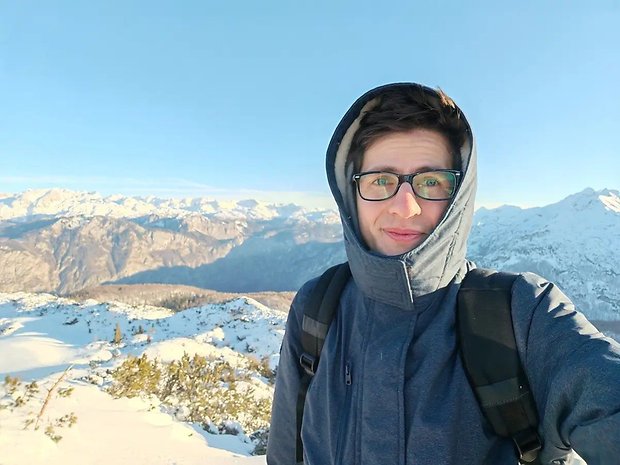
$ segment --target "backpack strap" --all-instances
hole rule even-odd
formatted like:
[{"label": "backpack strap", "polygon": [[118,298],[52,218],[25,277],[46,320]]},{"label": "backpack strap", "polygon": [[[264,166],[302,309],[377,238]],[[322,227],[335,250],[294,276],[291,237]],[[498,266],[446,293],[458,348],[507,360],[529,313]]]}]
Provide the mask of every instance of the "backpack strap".
[{"label": "backpack strap", "polygon": [[469,379],[483,413],[499,436],[512,438],[516,446],[520,463],[535,463],[542,445],[537,432],[538,420],[536,406],[517,350],[511,312],[511,292],[513,284],[518,275],[481,269],[475,269],[468,272],[461,285],[458,296],[458,328],[462,358]]},{"label": "backpack strap", "polygon": [[296,461],[303,464],[303,444],[301,438],[301,430],[306,394],[318,366],[321,351],[331,323],[337,311],[341,294],[351,275],[349,264],[346,262],[329,268],[321,275],[315,287],[310,294],[308,302],[305,306],[302,324],[301,340],[303,351],[299,361],[304,370],[299,387],[296,411],[297,421]]}]

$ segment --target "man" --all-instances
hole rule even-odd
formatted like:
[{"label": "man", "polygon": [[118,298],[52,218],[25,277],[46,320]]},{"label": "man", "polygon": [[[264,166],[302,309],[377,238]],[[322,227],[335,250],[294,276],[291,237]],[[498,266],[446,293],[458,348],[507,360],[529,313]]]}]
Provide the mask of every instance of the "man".
[{"label": "man", "polygon": [[[326,339],[318,369],[306,396],[302,433],[305,465],[356,464],[372,465],[517,464],[513,442],[494,434],[481,412],[461,362],[455,330],[456,299],[461,281],[473,264],[465,260],[466,244],[472,220],[476,180],[476,157],[472,132],[460,109],[444,93],[415,84],[392,84],[372,90],[356,101],[336,129],[327,153],[328,180],[341,214],[347,254],[353,277],[342,292],[339,307]],[[512,316],[518,350],[533,392],[540,418],[539,431],[543,444],[539,457],[541,464],[571,463],[572,448],[592,465],[620,463],[620,345],[602,336],[555,286],[528,272],[517,278],[512,291]],[[291,307],[278,370],[267,456],[268,465],[293,465],[296,461],[296,404],[302,369],[299,363],[301,322],[304,307],[317,280],[302,286]]]}]

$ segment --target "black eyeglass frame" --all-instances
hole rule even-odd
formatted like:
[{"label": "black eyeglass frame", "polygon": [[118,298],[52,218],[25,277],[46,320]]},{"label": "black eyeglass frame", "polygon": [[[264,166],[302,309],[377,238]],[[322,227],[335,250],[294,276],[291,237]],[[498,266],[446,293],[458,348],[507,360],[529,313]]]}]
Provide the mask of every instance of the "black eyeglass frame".
[{"label": "black eyeglass frame", "polygon": [[[445,169],[428,169],[409,174],[400,174],[383,170],[377,170],[358,173],[352,176],[352,180],[357,186],[357,191],[359,195],[363,200],[372,202],[388,200],[396,195],[404,182],[408,182],[412,188],[415,196],[430,201],[444,201],[452,199],[456,193],[463,173],[459,170]],[[450,197],[439,199],[431,199],[418,194],[413,184],[413,180],[415,176],[430,172],[445,172],[452,173],[455,177],[454,191]],[[398,184],[393,194],[388,197],[380,199],[368,199],[363,196],[361,192],[359,180],[362,176],[372,174],[377,174],[380,173],[387,173],[398,177]]]}]

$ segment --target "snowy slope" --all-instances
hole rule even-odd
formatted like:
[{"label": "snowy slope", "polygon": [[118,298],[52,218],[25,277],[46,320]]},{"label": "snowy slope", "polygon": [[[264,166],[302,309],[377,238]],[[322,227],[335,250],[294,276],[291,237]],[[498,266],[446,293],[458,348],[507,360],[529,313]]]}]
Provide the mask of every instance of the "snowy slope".
[{"label": "snowy slope", "polygon": [[554,204],[543,207],[523,210],[515,207],[503,207],[493,210],[480,210],[476,213],[469,245],[469,255],[479,266],[514,271],[530,271],[535,272],[558,284],[561,288],[589,318],[605,320],[620,319],[620,199],[618,191],[605,190],[597,192],[588,189]]},{"label": "snowy slope", "polygon": [[[154,307],[137,307],[88,301],[80,303],[43,294],[0,294],[0,380],[9,375],[25,382],[37,381],[40,391],[24,406],[16,408],[13,401],[18,394],[8,395],[6,383],[0,386],[0,461],[1,465],[138,463],[151,465],[208,463],[224,465],[264,463],[264,457],[248,457],[254,446],[246,435],[209,434],[198,425],[180,421],[156,399],[128,398],[114,399],[102,389],[110,383],[109,369],[118,366],[129,355],[146,354],[161,361],[179,360],[184,353],[204,355],[215,363],[224,361],[239,369],[248,369],[248,355],[269,360],[272,367],[276,366],[286,316],[247,298],[241,298],[222,304],[208,305],[177,313]],[[78,420],[72,427],[56,427],[62,439],[55,443],[40,429],[35,431],[32,424],[24,430],[25,422],[40,410],[46,393],[67,367],[71,367],[61,385],[74,388],[73,394],[65,398],[54,395],[43,417],[43,423],[51,423],[72,412]],[[271,398],[273,389],[257,372],[253,377],[254,396]],[[111,343],[117,323],[124,336],[122,344]]]}]

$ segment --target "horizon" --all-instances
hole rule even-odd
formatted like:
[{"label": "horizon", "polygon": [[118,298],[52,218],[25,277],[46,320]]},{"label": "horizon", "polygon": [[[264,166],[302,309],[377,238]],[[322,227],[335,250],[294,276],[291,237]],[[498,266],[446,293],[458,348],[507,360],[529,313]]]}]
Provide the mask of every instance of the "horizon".
[{"label": "horizon", "polygon": [[100,192],[104,195],[187,197],[237,196],[239,189],[267,197],[286,196],[285,203],[306,196],[322,197],[323,206],[332,201],[324,170],[324,153],[336,124],[356,98],[369,89],[388,82],[415,81],[445,90],[461,106],[475,132],[478,148],[478,205],[514,205],[526,208],[551,204],[588,187],[598,190],[616,185],[620,159],[614,136],[620,120],[616,102],[620,100],[619,5],[600,3],[595,6],[570,3],[558,8],[528,1],[515,5],[501,5],[485,0],[464,4],[449,0],[436,4],[411,5],[401,0],[380,8],[365,2],[294,4],[278,1],[263,6],[249,2],[223,5],[192,1],[179,5],[140,1],[129,4],[77,4],[65,1],[30,8],[22,2],[0,5],[0,94],[4,110],[0,116],[1,191],[20,192],[27,189],[50,188]]},{"label": "horizon", "polygon": [[[255,201],[270,205],[284,205],[293,204],[303,208],[321,210],[338,210],[333,198],[325,198],[321,196],[312,197],[304,193],[288,193],[286,201],[276,199],[282,193],[261,192],[263,198],[240,196],[236,197],[198,196],[162,196],[150,194],[146,195],[126,195],[118,193],[107,194],[97,191],[82,191],[57,187],[53,188],[28,189],[20,192],[4,192],[0,190],[0,200],[9,197],[24,195],[29,192],[42,193],[53,191],[58,191],[81,195],[88,194],[100,196],[103,201],[113,197],[120,197],[137,199],[147,202],[154,200],[186,201],[190,200],[201,199],[223,203],[229,202],[238,203],[246,201]],[[492,210],[504,207],[514,207],[524,210],[544,207],[558,203],[571,196],[578,195],[590,190],[597,194],[608,192],[617,197],[620,196],[620,189],[607,188],[597,189],[587,187],[579,191],[571,193],[562,198],[543,205],[488,204],[475,203],[475,211],[482,209]]]}]

